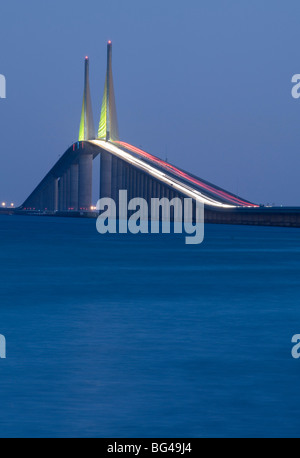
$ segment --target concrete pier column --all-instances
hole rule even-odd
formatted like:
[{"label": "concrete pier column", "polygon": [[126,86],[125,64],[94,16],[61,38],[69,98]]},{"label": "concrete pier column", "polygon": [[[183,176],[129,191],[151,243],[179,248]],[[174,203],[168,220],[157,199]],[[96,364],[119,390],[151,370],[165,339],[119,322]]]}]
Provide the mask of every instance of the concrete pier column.
[{"label": "concrete pier column", "polygon": [[157,191],[157,197],[160,198],[162,197],[161,193],[164,186],[163,183],[161,186],[159,182],[157,182],[156,193]]},{"label": "concrete pier column", "polygon": [[127,191],[128,193],[129,187],[129,169],[130,169],[128,165],[129,164],[126,164],[125,169],[125,176],[124,189],[128,190]]},{"label": "concrete pier column", "polygon": [[53,184],[53,194],[54,192],[53,199],[53,211],[58,211],[58,204],[59,206],[58,197],[59,194],[58,189],[58,180],[59,179],[55,178]]},{"label": "concrete pier column", "polygon": [[142,173],[141,180],[141,194],[143,198],[147,201],[146,184],[146,177],[145,173]]},{"label": "concrete pier column", "polygon": [[149,207],[149,210],[151,206],[152,190],[152,178],[151,176],[147,176],[147,199]]},{"label": "concrete pier column", "polygon": [[71,210],[76,211],[78,210],[78,203],[79,183],[79,165],[77,164],[72,164],[70,168],[70,206]]},{"label": "concrete pier column", "polygon": [[140,197],[139,186],[140,174],[139,170],[136,170],[136,179],[135,177],[136,184],[135,193],[135,197]]},{"label": "concrete pier column", "polygon": [[66,171],[63,175],[64,180],[63,195],[63,211],[66,211],[67,209],[67,175]]},{"label": "concrete pier column", "polygon": [[89,211],[91,207],[92,203],[92,176],[93,154],[81,154],[79,158],[79,183],[78,198],[78,202],[79,210]]},{"label": "concrete pier column", "polygon": [[124,170],[123,161],[119,159],[118,158],[117,165],[117,191],[125,189],[124,188],[125,183],[124,174],[125,174]]},{"label": "concrete pier column", "polygon": [[142,174],[139,170],[137,173],[137,197],[142,197],[141,181],[142,177]]},{"label": "concrete pier column", "polygon": [[117,158],[113,156],[112,159],[112,169],[111,184],[112,182],[111,189],[111,195],[112,199],[116,202],[117,205],[118,196],[117,183],[118,163],[118,159]]},{"label": "concrete pier column", "polygon": [[152,177],[150,176],[148,176],[147,191],[148,198],[148,202],[151,202],[152,194]]},{"label": "concrete pier column", "polygon": [[143,196],[149,205],[148,201],[147,184],[148,180],[148,176],[145,174],[143,174]]},{"label": "concrete pier column", "polygon": [[157,197],[156,189],[157,189],[156,185],[157,185],[156,181],[154,178],[152,181],[152,197],[155,198]]},{"label": "concrete pier column", "polygon": [[58,184],[59,190],[59,211],[63,211],[63,195],[64,181],[62,176],[59,181],[59,186]]},{"label": "concrete pier column", "polygon": [[144,184],[144,178],[145,176],[143,172],[141,172],[140,175],[140,197],[144,198],[145,200],[146,198]]},{"label": "concrete pier column", "polygon": [[137,194],[137,171],[134,167],[133,172],[133,179],[132,194],[132,198],[134,198],[138,197]]},{"label": "concrete pier column", "polygon": [[153,197],[152,190],[153,184],[153,180],[152,176],[149,176],[148,183],[148,199],[150,203],[152,198]]},{"label": "concrete pier column", "polygon": [[131,165],[129,168],[129,177],[128,194],[128,200],[131,200],[133,197],[133,178],[134,180],[133,173],[133,168]]},{"label": "concrete pier column", "polygon": [[70,177],[71,173],[69,168],[66,173],[66,209],[69,210],[70,208],[71,201],[70,196],[70,181],[71,183]]},{"label": "concrete pier column", "polygon": [[151,199],[149,189],[149,184],[151,180],[150,176],[146,174],[145,175],[145,197],[148,204],[148,216],[150,219],[151,215]]},{"label": "concrete pier column", "polygon": [[111,197],[112,193],[112,155],[104,151],[101,152],[100,167],[100,198]]}]

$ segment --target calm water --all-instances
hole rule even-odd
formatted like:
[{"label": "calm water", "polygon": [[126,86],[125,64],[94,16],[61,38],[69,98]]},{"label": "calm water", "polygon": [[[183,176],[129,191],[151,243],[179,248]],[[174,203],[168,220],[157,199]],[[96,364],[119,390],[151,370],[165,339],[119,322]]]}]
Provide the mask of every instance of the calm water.
[{"label": "calm water", "polygon": [[206,225],[205,243],[198,246],[185,246],[183,236],[98,235],[94,220],[88,220],[0,216],[0,299],[0,332],[7,338],[7,359],[0,360],[0,436],[69,437],[79,436],[122,437],[177,437],[300,436],[300,400],[299,393],[300,361],[291,358],[291,337],[300,331],[300,230],[294,229],[217,226]]}]

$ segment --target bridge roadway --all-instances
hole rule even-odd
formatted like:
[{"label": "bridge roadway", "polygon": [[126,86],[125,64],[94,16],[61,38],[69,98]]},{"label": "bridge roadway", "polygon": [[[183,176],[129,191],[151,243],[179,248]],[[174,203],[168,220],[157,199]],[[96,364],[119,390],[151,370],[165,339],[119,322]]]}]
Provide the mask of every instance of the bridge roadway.
[{"label": "bridge roadway", "polygon": [[114,156],[134,166],[143,172],[145,172],[166,185],[183,194],[209,206],[221,208],[250,207],[259,207],[257,205],[245,200],[214,185],[182,170],[142,150],[124,142],[108,142],[101,140],[92,140],[87,142],[98,147],[110,153]]}]

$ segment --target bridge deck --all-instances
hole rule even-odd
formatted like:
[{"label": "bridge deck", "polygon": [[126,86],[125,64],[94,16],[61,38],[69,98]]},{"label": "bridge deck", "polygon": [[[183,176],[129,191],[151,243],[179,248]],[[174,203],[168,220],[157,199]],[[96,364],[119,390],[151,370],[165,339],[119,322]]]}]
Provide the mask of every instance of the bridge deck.
[{"label": "bridge deck", "polygon": [[168,163],[160,159],[133,146],[123,142],[106,142],[102,140],[93,140],[88,142],[112,154],[120,159],[125,161],[154,177],[163,183],[192,198],[214,207],[231,208],[238,206],[249,207],[258,207],[258,205],[254,204],[216,186]]}]

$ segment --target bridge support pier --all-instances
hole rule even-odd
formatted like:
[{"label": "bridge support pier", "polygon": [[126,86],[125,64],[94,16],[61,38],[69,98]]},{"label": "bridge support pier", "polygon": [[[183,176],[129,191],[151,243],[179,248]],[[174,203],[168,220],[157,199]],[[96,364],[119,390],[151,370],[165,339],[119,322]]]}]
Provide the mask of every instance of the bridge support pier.
[{"label": "bridge support pier", "polygon": [[112,196],[112,155],[104,151],[101,151],[100,168],[100,198],[111,198]]},{"label": "bridge support pier", "polygon": [[63,211],[63,200],[64,184],[64,180],[62,175],[59,180],[58,189],[59,196],[58,197],[58,201],[59,205],[58,207],[59,211]]},{"label": "bridge support pier", "polygon": [[69,168],[66,173],[66,210],[69,210],[71,205],[70,192],[70,168]]},{"label": "bridge support pier", "polygon": [[67,177],[67,173],[66,171],[63,175],[64,184],[63,189],[63,211],[66,211],[67,209],[67,192],[68,188]]},{"label": "bridge support pier", "polygon": [[79,176],[79,168],[78,164],[72,164],[70,168],[70,209],[76,211],[78,210],[78,196],[79,188],[78,184]]},{"label": "bridge support pier", "polygon": [[79,183],[78,198],[78,202],[79,210],[89,211],[91,207],[92,201],[92,172],[93,154],[81,154],[79,158]]},{"label": "bridge support pier", "polygon": [[54,200],[53,198],[54,202],[54,206],[53,210],[56,212],[58,209],[58,178],[55,178],[54,181],[53,185],[54,193]]}]

